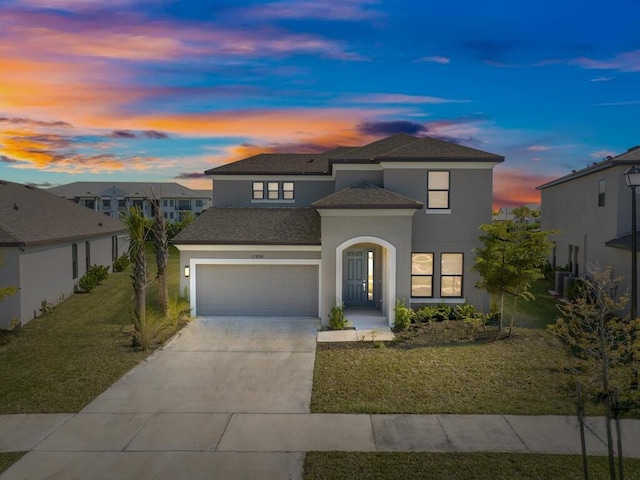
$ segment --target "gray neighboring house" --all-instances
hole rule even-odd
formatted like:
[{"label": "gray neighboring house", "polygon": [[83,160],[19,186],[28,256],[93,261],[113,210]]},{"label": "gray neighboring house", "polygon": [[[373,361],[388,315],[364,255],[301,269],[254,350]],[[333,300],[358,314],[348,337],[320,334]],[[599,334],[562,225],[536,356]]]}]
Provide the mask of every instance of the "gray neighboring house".
[{"label": "gray neighboring house", "polygon": [[397,134],[360,147],[342,147],[320,154],[261,154],[206,171],[214,181],[213,206],[175,238],[184,272],[181,276],[181,291],[187,288],[195,315],[319,316],[326,325],[331,305],[343,302],[347,308],[370,309],[385,317],[393,325],[395,300],[400,298],[413,305],[470,303],[486,307],[487,297],[475,289],[478,276],[468,270],[474,259],[473,249],[479,245],[479,224],[491,222],[493,167],[505,159],[501,156],[431,138]]},{"label": "gray neighboring house", "polygon": [[129,182],[75,182],[69,184],[48,188],[50,192],[113,218],[119,218],[120,214],[135,206],[140,207],[146,218],[152,218],[154,213],[151,198],[155,197],[159,199],[164,218],[170,223],[179,222],[186,212],[190,212],[195,216],[199,216],[210,204],[212,195],[211,191],[193,190],[177,183]]},{"label": "gray neighboring house", "polygon": [[[601,268],[612,265],[614,275],[624,277],[623,287],[630,285],[631,265],[631,190],[626,184],[623,174],[629,167],[640,164],[640,147],[633,147],[626,152],[614,157],[608,157],[603,161],[594,163],[583,169],[537,187],[541,192],[541,227],[546,230],[560,230],[559,234],[553,236],[554,248],[550,262],[555,266],[565,266],[574,277],[587,275],[586,265],[598,263]],[[563,286],[556,284],[556,291],[562,294]]]},{"label": "gray neighboring house", "polygon": [[24,325],[39,314],[43,300],[55,304],[72,294],[78,281],[92,264],[111,266],[114,259],[127,252],[128,242],[125,228],[120,220],[106,217],[47,192],[30,186],[0,180],[0,251],[4,264],[0,269],[0,287],[15,286],[19,289],[15,295],[7,297],[0,303],[0,328],[9,328],[14,319]]}]

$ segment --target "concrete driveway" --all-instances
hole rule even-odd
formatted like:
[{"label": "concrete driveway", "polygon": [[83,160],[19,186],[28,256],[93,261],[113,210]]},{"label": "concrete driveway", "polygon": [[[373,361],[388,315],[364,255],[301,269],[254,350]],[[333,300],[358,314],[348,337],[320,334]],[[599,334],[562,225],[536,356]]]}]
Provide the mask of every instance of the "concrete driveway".
[{"label": "concrete driveway", "polygon": [[195,320],[166,346],[127,374],[85,408],[81,413],[309,413],[316,342],[317,320],[310,319],[223,317],[203,317]]}]

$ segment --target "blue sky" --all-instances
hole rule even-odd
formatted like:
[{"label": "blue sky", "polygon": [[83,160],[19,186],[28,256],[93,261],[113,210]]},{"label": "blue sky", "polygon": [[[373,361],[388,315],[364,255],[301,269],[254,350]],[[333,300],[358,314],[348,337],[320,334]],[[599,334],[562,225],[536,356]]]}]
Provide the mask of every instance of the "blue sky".
[{"label": "blue sky", "polygon": [[640,143],[640,34],[637,26],[640,4],[636,1],[441,2],[355,0],[326,2],[302,1],[178,1],[0,0],[0,179],[47,186],[81,180],[177,181],[197,189],[211,186],[201,173],[206,169],[262,151],[315,152],[341,145],[360,145],[396,132],[433,136],[506,156],[506,162],[495,169],[495,205],[527,203],[538,199],[535,186]]}]

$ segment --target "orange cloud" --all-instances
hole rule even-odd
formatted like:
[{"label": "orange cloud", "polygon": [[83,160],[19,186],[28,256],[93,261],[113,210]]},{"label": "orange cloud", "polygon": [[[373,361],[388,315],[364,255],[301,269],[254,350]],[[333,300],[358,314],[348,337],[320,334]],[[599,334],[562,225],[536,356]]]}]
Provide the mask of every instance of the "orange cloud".
[{"label": "orange cloud", "polygon": [[540,203],[540,192],[534,188],[558,177],[557,176],[539,175],[526,171],[499,165],[494,171],[494,197],[493,202],[495,208],[506,206],[517,206],[532,203]]}]

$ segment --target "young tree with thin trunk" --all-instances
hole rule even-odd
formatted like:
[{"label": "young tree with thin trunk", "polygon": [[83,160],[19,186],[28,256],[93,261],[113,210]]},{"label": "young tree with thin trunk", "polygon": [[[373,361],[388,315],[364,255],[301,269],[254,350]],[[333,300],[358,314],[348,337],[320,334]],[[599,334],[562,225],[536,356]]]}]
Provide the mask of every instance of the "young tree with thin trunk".
[{"label": "young tree with thin trunk", "polygon": [[509,336],[511,334],[515,320],[518,298],[535,299],[529,290],[533,283],[544,276],[542,269],[546,261],[552,245],[547,236],[555,232],[539,230],[525,223],[518,223],[511,221],[497,221],[490,224],[482,224],[479,229],[484,233],[479,237],[484,246],[476,249],[475,263],[471,270],[477,271],[482,278],[475,286],[486,290],[491,296],[500,298],[500,317],[499,328],[502,332],[505,294],[511,295],[513,299],[513,312],[510,322]]},{"label": "young tree with thin trunk", "polygon": [[153,237],[154,249],[157,267],[157,273],[156,278],[158,282],[158,287],[159,303],[162,315],[166,316],[168,312],[169,297],[168,288],[167,269],[169,253],[169,248],[167,232],[167,223],[163,216],[163,213],[160,207],[159,201],[154,195],[151,200],[153,205],[154,213],[154,219],[152,228],[153,232]]},{"label": "young tree with thin trunk", "polygon": [[576,364],[576,370],[586,383],[587,391],[597,400],[604,401],[605,405],[607,440],[611,480],[615,478],[615,469],[611,423],[611,404],[613,393],[617,386],[624,395],[633,396],[632,384],[638,381],[638,367],[637,363],[640,358],[640,346],[637,341],[640,331],[640,319],[629,320],[628,316],[622,319],[617,315],[626,308],[629,298],[627,294],[618,292],[621,278],[612,278],[612,267],[608,267],[603,271],[596,265],[590,265],[586,268],[591,278],[586,278],[580,281],[577,294],[574,299],[558,306],[562,316],[552,325],[548,327],[550,331],[564,340],[570,353]]}]

